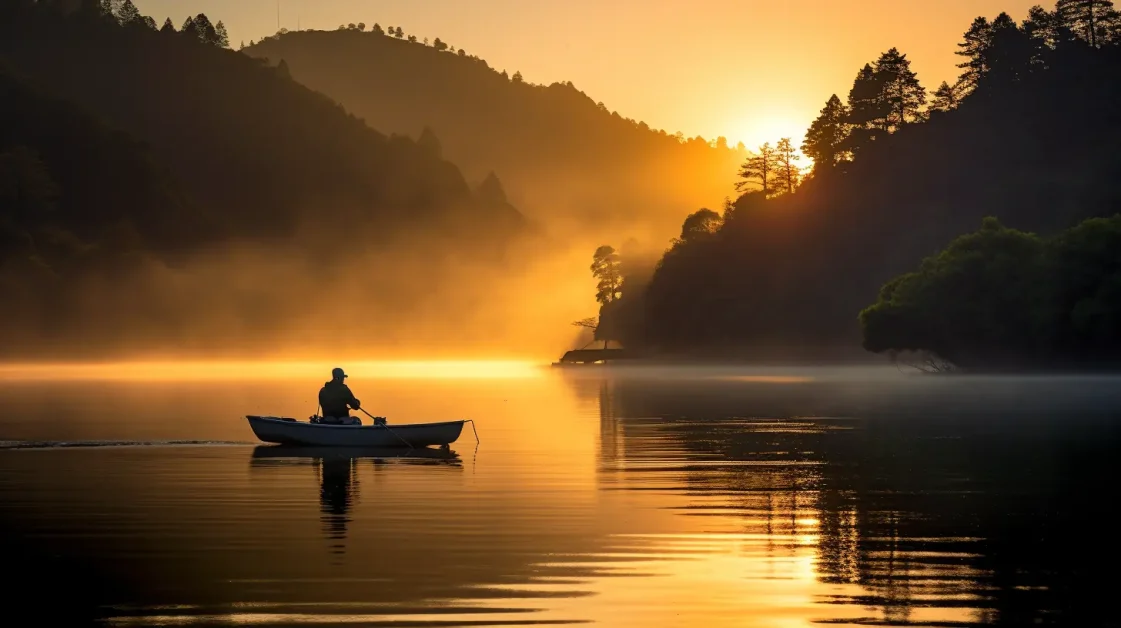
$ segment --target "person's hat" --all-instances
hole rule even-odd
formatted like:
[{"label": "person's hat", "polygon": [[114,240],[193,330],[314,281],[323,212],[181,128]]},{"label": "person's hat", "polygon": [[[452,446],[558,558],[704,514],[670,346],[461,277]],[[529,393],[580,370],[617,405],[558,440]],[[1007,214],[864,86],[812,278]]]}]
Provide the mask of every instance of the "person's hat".
[{"label": "person's hat", "polygon": [[346,378],[349,376],[340,368],[337,367],[332,370],[332,377],[338,379],[342,378]]}]

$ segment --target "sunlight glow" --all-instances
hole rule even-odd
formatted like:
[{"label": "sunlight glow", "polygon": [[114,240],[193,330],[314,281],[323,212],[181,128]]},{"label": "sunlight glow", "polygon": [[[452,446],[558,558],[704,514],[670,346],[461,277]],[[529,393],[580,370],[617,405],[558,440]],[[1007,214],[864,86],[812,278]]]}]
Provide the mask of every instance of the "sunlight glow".
[{"label": "sunlight glow", "polygon": [[795,119],[781,115],[762,114],[757,116],[748,116],[735,131],[734,135],[741,139],[749,151],[756,152],[763,143],[768,142],[773,146],[782,138],[790,138],[792,143],[801,155],[800,149],[809,121]]},{"label": "sunlight glow", "polygon": [[325,379],[334,366],[342,366],[351,378],[400,379],[491,379],[530,378],[539,376],[538,365],[528,361],[496,360],[418,360],[414,361],[369,361],[342,363],[308,362],[260,362],[238,361],[216,362],[126,362],[104,363],[16,364],[0,364],[0,380],[14,381],[27,380],[86,380],[163,381],[249,379]]}]

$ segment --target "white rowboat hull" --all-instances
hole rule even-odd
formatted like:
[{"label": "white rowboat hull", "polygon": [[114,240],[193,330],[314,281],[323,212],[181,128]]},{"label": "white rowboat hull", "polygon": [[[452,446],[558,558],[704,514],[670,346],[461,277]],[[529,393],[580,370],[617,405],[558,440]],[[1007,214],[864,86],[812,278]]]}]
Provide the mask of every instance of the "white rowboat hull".
[{"label": "white rowboat hull", "polygon": [[341,425],[315,424],[279,417],[254,416],[248,415],[247,420],[255,435],[263,442],[294,445],[368,447],[410,447],[445,446],[459,439],[465,420],[434,423],[391,425]]}]

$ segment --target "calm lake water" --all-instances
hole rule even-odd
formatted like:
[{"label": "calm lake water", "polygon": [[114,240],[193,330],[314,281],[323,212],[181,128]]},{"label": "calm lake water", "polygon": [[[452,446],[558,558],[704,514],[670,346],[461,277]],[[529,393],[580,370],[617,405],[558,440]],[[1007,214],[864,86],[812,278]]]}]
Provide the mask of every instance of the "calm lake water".
[{"label": "calm lake water", "polygon": [[922,377],[883,368],[556,369],[484,364],[442,368],[349,366],[351,386],[367,407],[397,423],[472,418],[479,428],[478,448],[469,428],[444,456],[438,450],[408,457],[342,456],[257,445],[244,414],[311,415],[326,371],[201,368],[186,374],[109,370],[109,375],[11,369],[0,374],[0,537],[7,583],[0,590],[5,616],[108,625],[300,625],[471,626],[592,623],[606,626],[1005,625],[1119,625],[1115,601],[1119,542],[1115,508],[1121,436],[1121,377]]}]

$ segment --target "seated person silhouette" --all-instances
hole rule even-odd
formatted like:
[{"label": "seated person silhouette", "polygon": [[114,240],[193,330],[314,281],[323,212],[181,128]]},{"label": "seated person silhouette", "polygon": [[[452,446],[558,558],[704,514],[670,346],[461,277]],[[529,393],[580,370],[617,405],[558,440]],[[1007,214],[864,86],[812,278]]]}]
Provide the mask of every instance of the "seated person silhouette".
[{"label": "seated person silhouette", "polygon": [[343,380],[348,377],[341,368],[334,368],[332,372],[332,379],[324,384],[319,393],[319,403],[322,409],[323,416],[320,420],[321,423],[349,425],[361,425],[361,419],[350,415],[350,409],[360,409],[361,404]]}]

